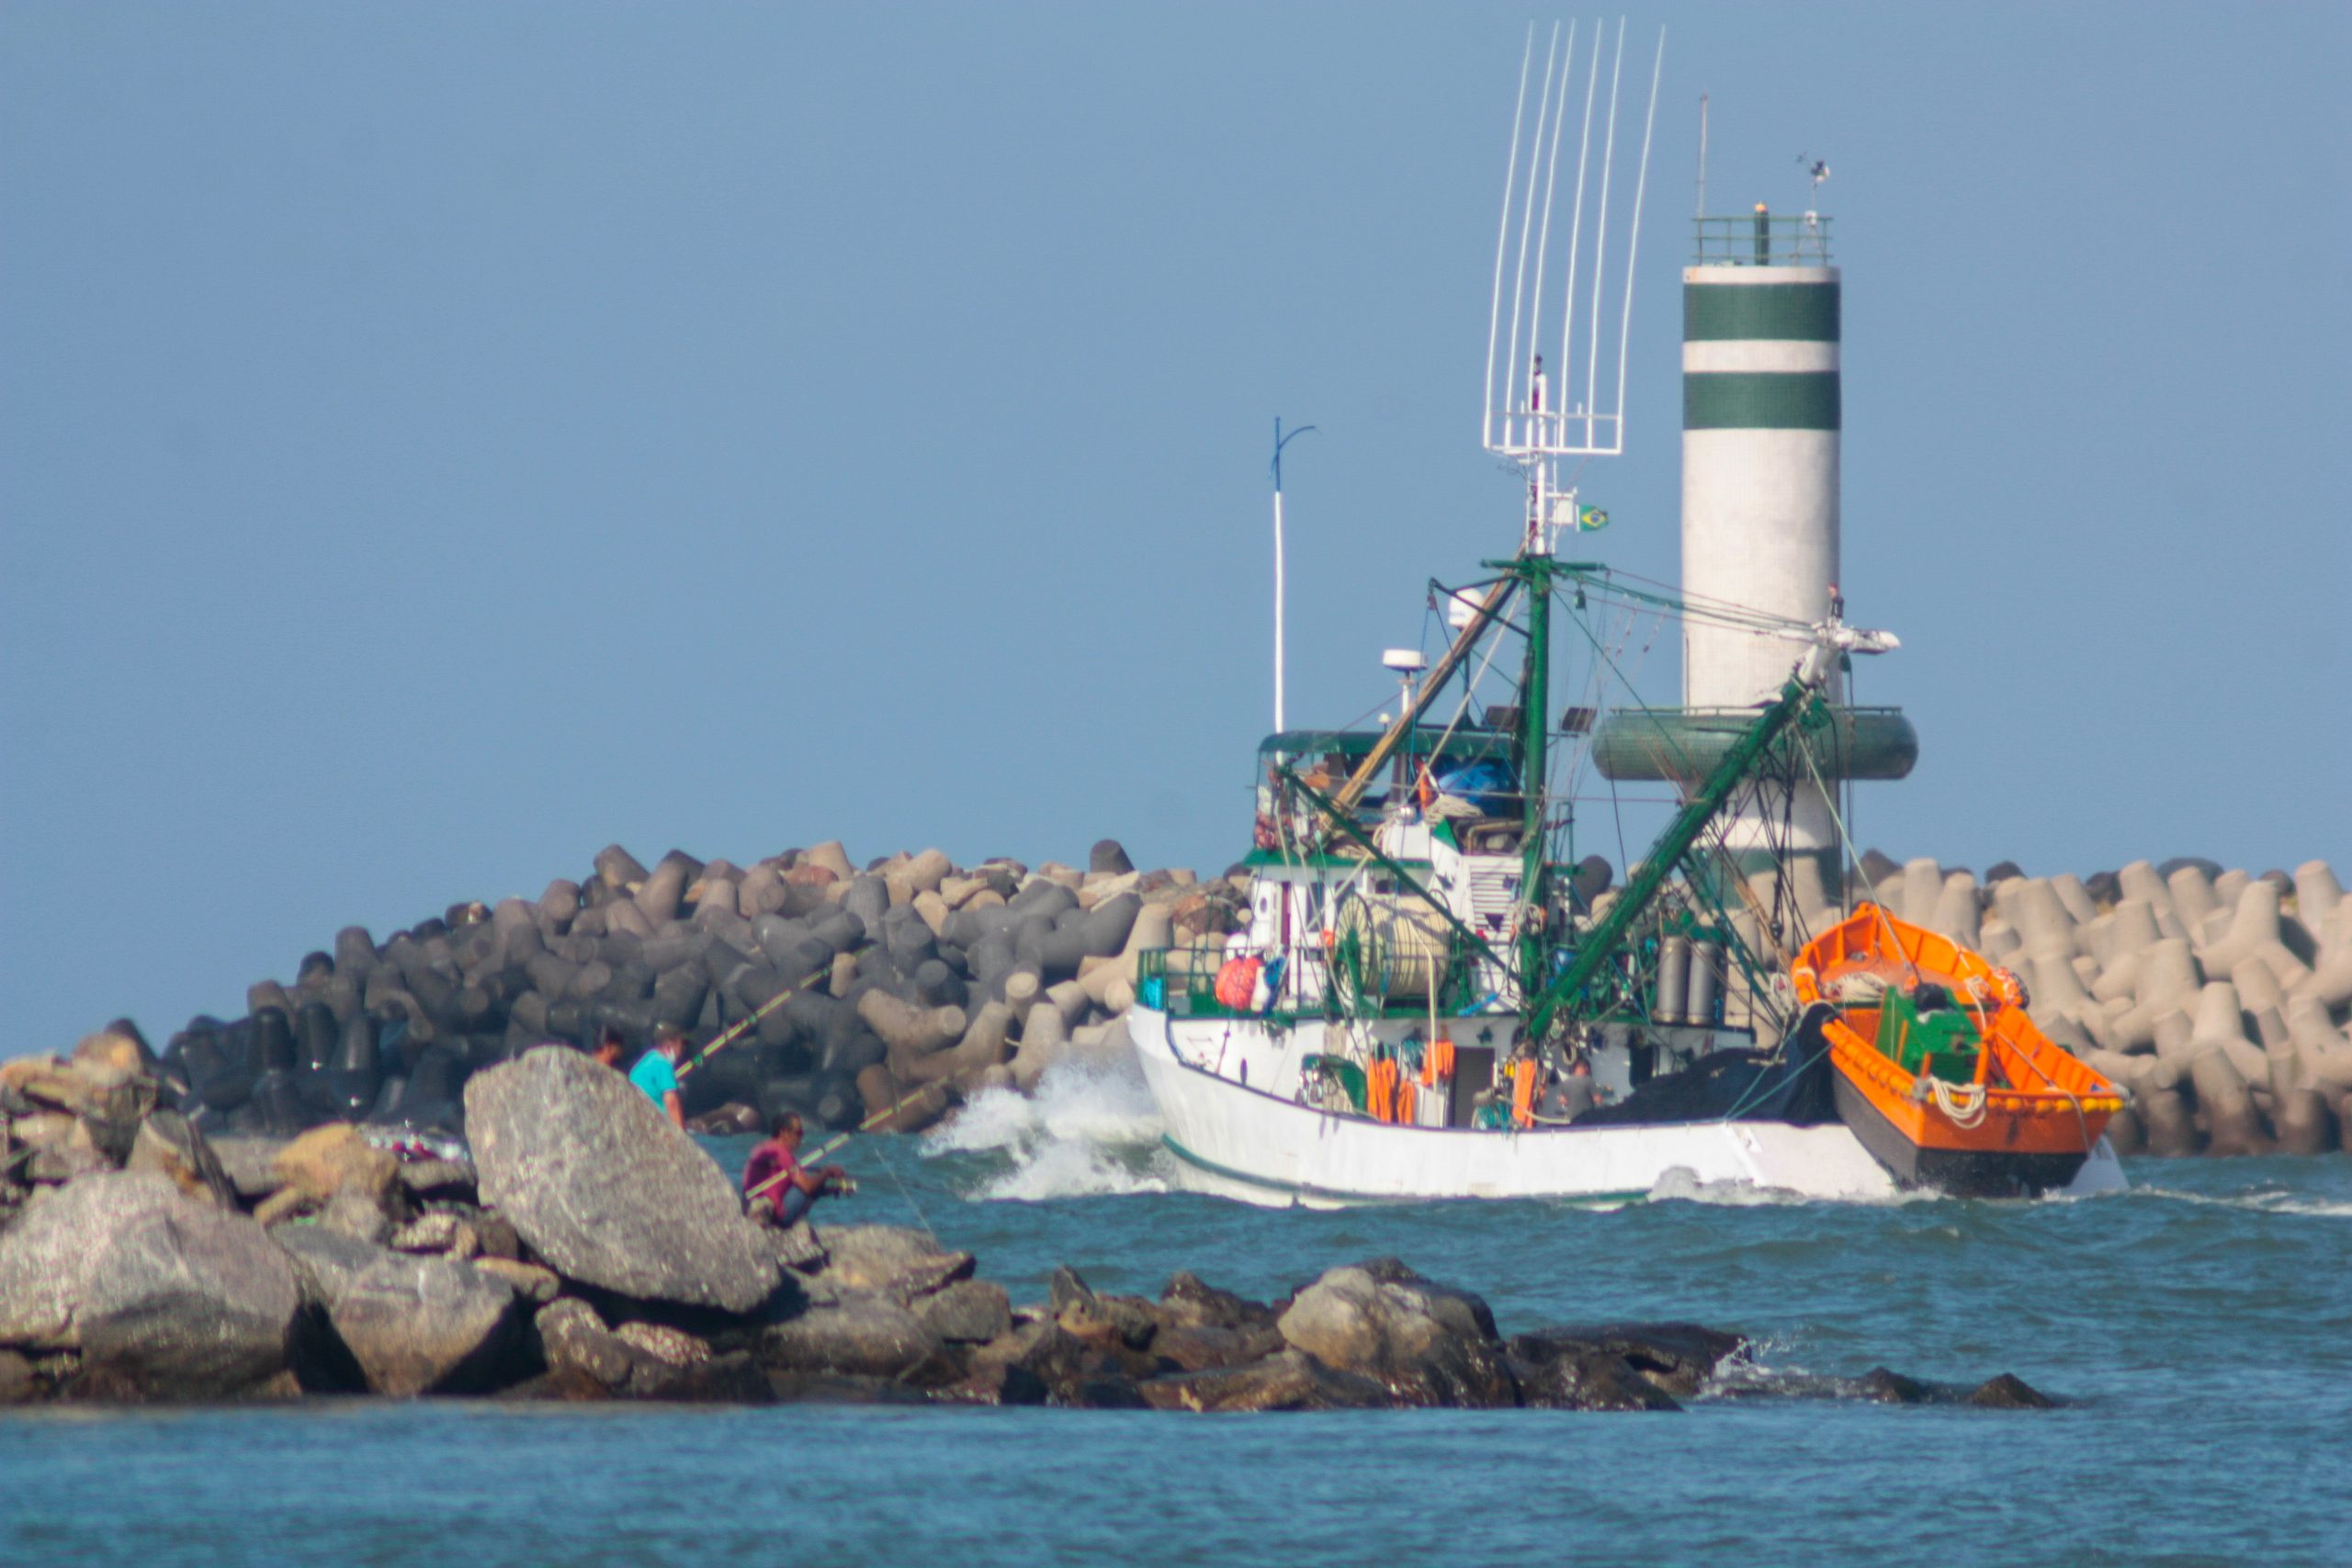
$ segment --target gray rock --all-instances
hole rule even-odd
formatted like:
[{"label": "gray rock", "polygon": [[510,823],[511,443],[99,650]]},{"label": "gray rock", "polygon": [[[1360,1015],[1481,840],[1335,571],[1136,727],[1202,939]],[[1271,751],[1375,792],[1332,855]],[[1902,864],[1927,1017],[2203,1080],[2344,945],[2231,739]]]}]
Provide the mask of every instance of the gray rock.
[{"label": "gray rock", "polygon": [[1603,1356],[1622,1359],[1652,1386],[1676,1398],[1690,1398],[1723,1364],[1746,1349],[1747,1341],[1739,1336],[1689,1323],[1668,1323],[1549,1327],[1514,1336],[1509,1343],[1510,1353],[1522,1361],[1542,1365],[1564,1355]]},{"label": "gray rock", "polygon": [[638,1397],[664,1402],[742,1404],[775,1404],[779,1396],[771,1381],[750,1352],[732,1352],[707,1357],[683,1366],[670,1367],[647,1382],[642,1390],[631,1389]]},{"label": "gray rock", "polygon": [[1597,1411],[1674,1411],[1681,1408],[1675,1399],[1649,1381],[1623,1358],[1601,1350],[1580,1348],[1562,1350],[1521,1379],[1521,1402],[1529,1407]]},{"label": "gray rock", "polygon": [[1512,1377],[1491,1331],[1492,1319],[1477,1298],[1426,1281],[1396,1265],[1385,1263],[1331,1269],[1298,1294],[1276,1323],[1284,1340],[1330,1367],[1374,1378],[1408,1404],[1481,1407],[1517,1404]]},{"label": "gray rock", "polygon": [[543,1306],[533,1319],[544,1358],[550,1371],[579,1372],[608,1391],[625,1387],[640,1362],[651,1359],[611,1332],[591,1305],[575,1298],[562,1298]]},{"label": "gray rock", "polygon": [[174,1184],[153,1173],[107,1172],[84,1178],[31,1202],[0,1236],[0,1344],[32,1350],[74,1349],[80,1347],[80,1314],[96,1265],[119,1236],[149,1217],[192,1205]]},{"label": "gray rock", "polygon": [[906,1307],[880,1292],[847,1292],[832,1305],[816,1305],[789,1321],[771,1325],[763,1332],[758,1354],[764,1366],[786,1372],[835,1372],[919,1382],[944,1358],[944,1340]]},{"label": "gray rock", "polygon": [[1137,1297],[1090,1294],[1064,1305],[1055,1319],[1060,1327],[1083,1342],[1139,1352],[1150,1347],[1159,1330],[1159,1321],[1151,1303]]},{"label": "gray rock", "polygon": [[110,1393],[153,1399],[206,1400],[295,1392],[290,1366],[302,1297],[293,1264],[257,1222],[175,1197],[171,1205],[153,1210],[118,1230],[96,1261],[77,1316],[85,1380]]},{"label": "gray rock", "polygon": [[561,1283],[553,1271],[537,1265],[495,1256],[481,1256],[469,1260],[477,1270],[504,1281],[523,1299],[535,1304],[543,1304],[557,1299]]},{"label": "gray rock", "polygon": [[382,1245],[394,1233],[392,1219],[377,1201],[358,1190],[347,1189],[333,1194],[316,1218],[316,1225],[373,1245]]},{"label": "gray rock", "polygon": [[29,1360],[15,1350],[0,1350],[0,1407],[30,1403],[41,1397],[43,1390]]},{"label": "gray rock", "polygon": [[362,1370],[373,1393],[397,1396],[481,1388],[500,1382],[519,1319],[516,1294],[506,1282],[450,1258],[386,1252],[351,1278],[328,1308],[334,1327]]},{"label": "gray rock", "polygon": [[652,1358],[673,1367],[687,1367],[711,1359],[712,1350],[708,1341],[673,1326],[639,1321],[623,1324],[613,1331],[617,1337]]},{"label": "gray rock", "polygon": [[1282,1352],[1286,1346],[1270,1321],[1266,1325],[1246,1328],[1203,1325],[1163,1325],[1150,1343],[1153,1355],[1188,1372],[1231,1367]]},{"label": "gray rock", "polygon": [[1173,1276],[1164,1289],[1155,1310],[1163,1328],[1253,1329],[1272,1325],[1275,1314],[1270,1307],[1206,1283],[1187,1269]]},{"label": "gray rock", "polygon": [[1012,1318],[1009,1296],[1004,1288],[991,1281],[962,1279],[915,1303],[914,1311],[920,1322],[944,1340],[979,1344],[990,1341],[1011,1331]]},{"label": "gray rock", "polygon": [[483,1201],[504,1215],[534,1253],[565,1277],[628,1296],[743,1313],[762,1305],[776,1290],[781,1270],[772,1245],[744,1214],[732,1184],[705,1153],[624,1078],[565,1046],[545,1046],[469,1078],[465,1090],[467,1122]]},{"label": "gray rock", "polygon": [[1973,1406],[1994,1408],[2045,1409],[2056,1407],[2057,1402],[2036,1390],[2013,1374],[2005,1372],[1991,1379],[1967,1395],[1966,1403]]},{"label": "gray rock", "polygon": [[360,1273],[388,1255],[384,1247],[345,1232],[316,1224],[286,1224],[270,1231],[271,1239],[292,1259],[305,1299],[322,1311],[329,1310]]},{"label": "gray rock", "polygon": [[1871,1369],[1852,1384],[1852,1396],[1873,1402],[1904,1404],[1920,1404],[1939,1402],[1939,1391],[1932,1385],[1899,1373],[1883,1366]]},{"label": "gray rock", "polygon": [[148,1171],[170,1180],[184,1192],[227,1210],[237,1208],[237,1192],[205,1135],[176,1111],[157,1111],[139,1124],[124,1168],[130,1171]]},{"label": "gray rock", "polygon": [[274,1194],[285,1184],[276,1168],[276,1156],[286,1148],[291,1140],[245,1136],[227,1136],[211,1139],[211,1147],[238,1198],[250,1204]]},{"label": "gray rock", "polygon": [[399,1179],[413,1195],[421,1200],[438,1199],[471,1200],[478,1178],[471,1165],[440,1158],[427,1158],[405,1162],[400,1167]]},{"label": "gray rock", "polygon": [[1073,1269],[1066,1265],[1057,1267],[1049,1280],[1048,1304],[1053,1314],[1057,1316],[1074,1303],[1093,1299],[1094,1293],[1083,1279]]},{"label": "gray rock", "polygon": [[430,1211],[394,1231],[387,1244],[395,1250],[411,1253],[447,1253],[460,1259],[470,1258],[481,1250],[479,1235],[465,1218],[450,1211]]},{"label": "gray rock", "polygon": [[1377,1408],[1394,1403],[1388,1390],[1374,1378],[1333,1368],[1295,1348],[1242,1366],[1156,1378],[1137,1386],[1142,1399],[1153,1408],[1200,1412]]},{"label": "gray rock", "polygon": [[35,1184],[60,1187],[117,1169],[117,1165],[92,1139],[86,1119],[76,1119],[63,1139],[33,1146],[20,1171],[25,1180]]},{"label": "gray rock", "polygon": [[[1053,1321],[1030,1319],[1017,1324],[1011,1332],[970,1352],[965,1388],[1000,1389],[999,1403],[1023,1403],[1013,1393],[1033,1382],[1051,1403],[1074,1408],[1135,1404],[1135,1378],[1158,1371],[1157,1362],[1080,1340]],[[961,1392],[950,1390],[950,1397],[965,1397]]]},{"label": "gray rock", "polygon": [[881,1292],[904,1304],[970,1276],[976,1264],[972,1253],[945,1250],[926,1234],[895,1225],[821,1226],[815,1235],[826,1256],[826,1265],[808,1281],[811,1293],[820,1296],[829,1292]]}]

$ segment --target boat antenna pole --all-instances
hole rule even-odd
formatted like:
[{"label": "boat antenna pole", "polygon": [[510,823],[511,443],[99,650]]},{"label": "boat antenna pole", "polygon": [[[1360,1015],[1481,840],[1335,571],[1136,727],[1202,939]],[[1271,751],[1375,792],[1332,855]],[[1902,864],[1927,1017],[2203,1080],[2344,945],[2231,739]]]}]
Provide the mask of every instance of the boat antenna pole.
[{"label": "boat antenna pole", "polygon": [[1273,567],[1273,731],[1279,734],[1285,729],[1284,668],[1285,555],[1282,479],[1282,451],[1291,440],[1317,429],[1312,425],[1295,427],[1285,435],[1279,415],[1274,422],[1274,441],[1271,469],[1272,480]]}]

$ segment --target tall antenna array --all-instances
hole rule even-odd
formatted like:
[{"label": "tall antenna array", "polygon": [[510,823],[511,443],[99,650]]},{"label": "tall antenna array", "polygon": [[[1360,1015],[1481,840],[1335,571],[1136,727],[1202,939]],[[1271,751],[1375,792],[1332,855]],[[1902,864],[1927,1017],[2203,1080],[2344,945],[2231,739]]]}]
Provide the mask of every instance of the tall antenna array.
[{"label": "tall antenna array", "polygon": [[[1578,26],[1553,26],[1539,82],[1529,27],[1514,115],[1493,276],[1481,444],[1522,470],[1529,488],[1526,548],[1548,553],[1553,534],[1578,524],[1575,489],[1559,484],[1560,461],[1622,453],[1634,269],[1665,40],[1659,29],[1632,199],[1612,245],[1612,202],[1623,206],[1615,157],[1626,29],[1621,17],[1612,45],[1605,23],[1593,24],[1579,69]],[[1579,122],[1565,243],[1554,252],[1554,206],[1559,189],[1565,126],[1573,107]],[[1556,353],[1546,360],[1546,329],[1556,331]],[[1609,55],[1604,105],[1600,73]],[[1595,107],[1602,108],[1596,151]]]}]

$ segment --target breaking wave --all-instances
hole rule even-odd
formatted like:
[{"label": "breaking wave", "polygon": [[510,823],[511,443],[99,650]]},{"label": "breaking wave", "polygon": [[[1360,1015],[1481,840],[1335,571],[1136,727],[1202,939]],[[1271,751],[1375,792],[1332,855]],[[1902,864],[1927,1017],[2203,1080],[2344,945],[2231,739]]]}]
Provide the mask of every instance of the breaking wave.
[{"label": "breaking wave", "polygon": [[1801,1206],[1817,1205],[1826,1202],[1885,1205],[1900,1203],[1932,1195],[1901,1194],[1884,1197],[1859,1197],[1832,1199],[1742,1181],[1702,1181],[1688,1167],[1671,1167],[1661,1174],[1646,1195],[1651,1202],[1679,1201],[1730,1208]]},{"label": "breaking wave", "polygon": [[2228,1193],[2207,1193],[2154,1186],[2136,1188],[2130,1194],[2132,1198],[2258,1213],[2329,1218],[2352,1217],[2352,1201],[2330,1200],[2293,1191],[2282,1187],[2263,1187]]},{"label": "breaking wave", "polygon": [[974,1098],[952,1121],[924,1135],[920,1151],[925,1159],[956,1157],[971,1165],[970,1178],[957,1182],[967,1201],[1037,1201],[1170,1190],[1160,1119],[1143,1080],[1135,1072],[1070,1062],[1050,1068],[1029,1098],[1011,1089],[989,1090]]}]

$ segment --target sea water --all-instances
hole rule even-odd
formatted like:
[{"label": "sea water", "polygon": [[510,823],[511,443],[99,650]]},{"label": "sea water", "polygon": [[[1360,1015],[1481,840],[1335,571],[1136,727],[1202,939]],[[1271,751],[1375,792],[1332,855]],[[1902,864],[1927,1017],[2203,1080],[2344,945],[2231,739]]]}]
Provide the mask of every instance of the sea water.
[{"label": "sea water", "polygon": [[[2052,1413],[1702,1397],[1680,1415],[1421,1411],[1208,1416],[1137,1412],[888,1407],[673,1408],[346,1400],[271,1409],[0,1413],[0,1560],[81,1565],[199,1562],[862,1564],[1388,1562],[2109,1564],[2352,1563],[2352,1159],[2129,1162],[2132,1193],[2076,1201],[1823,1204],[1676,1189],[1611,1213],[1543,1202],[1465,1202],[1323,1213],[1257,1209],[1183,1191],[1139,1083],[1071,1077],[1030,1100],[987,1096],[925,1137],[864,1139],[842,1155],[862,1188],[824,1217],[928,1226],[1026,1301],[1066,1262],[1102,1291],[1154,1292],[1176,1269],[1264,1299],[1332,1265],[1385,1255],[1486,1295],[1505,1330],[1611,1319],[1689,1319],[1749,1333],[1770,1368],[1850,1376],[1882,1364],[1914,1376],[1969,1383],[2007,1370],[2066,1403]],[[711,1142],[734,1169],[752,1139]]]}]

